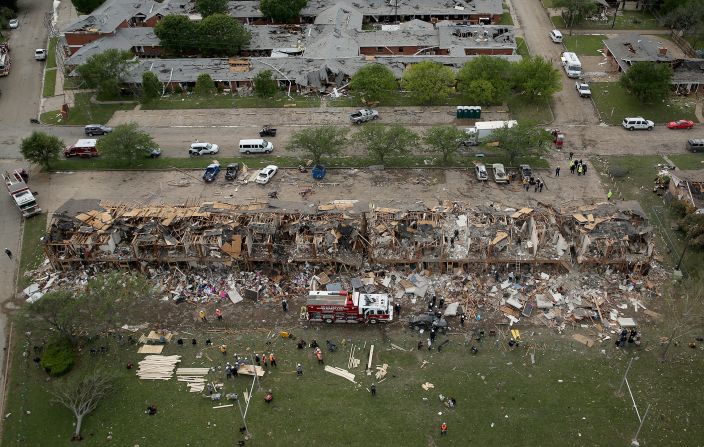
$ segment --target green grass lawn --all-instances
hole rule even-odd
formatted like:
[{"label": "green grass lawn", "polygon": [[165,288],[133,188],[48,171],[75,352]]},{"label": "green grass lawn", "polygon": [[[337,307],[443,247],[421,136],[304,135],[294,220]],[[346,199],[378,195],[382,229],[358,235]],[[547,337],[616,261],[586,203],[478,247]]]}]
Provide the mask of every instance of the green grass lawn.
[{"label": "green grass lawn", "polygon": [[526,43],[525,42],[524,38],[520,37],[516,37],[517,53],[523,57],[529,57],[530,55],[529,49]]},{"label": "green grass lawn", "polygon": [[43,97],[51,97],[55,95],[55,91],[57,76],[57,69],[55,68],[49,69],[47,68],[44,73]]},{"label": "green grass lawn", "polygon": [[25,272],[35,269],[44,261],[44,253],[40,239],[45,234],[47,222],[47,214],[45,212],[41,214],[24,220],[23,229],[22,249],[21,254],[18,276],[18,288],[23,289],[30,284],[30,279],[24,276]]},{"label": "green grass lawn", "polygon": [[196,109],[236,108],[234,107],[249,108],[269,108],[292,107],[301,108],[320,107],[320,98],[316,96],[310,96],[293,95],[293,99],[288,98],[282,91],[275,96],[270,98],[262,98],[255,96],[244,97],[227,94],[221,94],[206,96],[207,97],[192,95],[171,95],[154,101],[150,101],[143,104],[142,108],[146,110]]},{"label": "green grass lawn", "polygon": [[[662,29],[653,15],[645,11],[619,11],[613,29],[622,30],[626,30],[630,29],[635,30]],[[612,28],[613,17],[610,17],[608,21],[602,22],[584,21],[578,24],[574,25],[573,29],[602,29],[607,30]],[[554,26],[560,29],[567,29],[567,25],[561,16],[550,16]]]},{"label": "green grass lawn", "polygon": [[56,68],[56,47],[58,39],[59,38],[55,37],[49,40],[47,51],[46,68]]},{"label": "green grass lawn", "polygon": [[592,97],[602,120],[607,123],[615,125],[620,124],[625,116],[642,116],[659,124],[678,119],[687,119],[696,121],[693,104],[688,108],[683,101],[673,97],[666,103],[660,103],[644,104],[628,93],[617,83],[590,83]]},{"label": "green grass lawn", "polygon": [[121,103],[109,104],[95,104],[89,100],[93,93],[86,92],[75,94],[75,103],[74,107],[70,109],[68,119],[62,122],[59,111],[52,111],[46,112],[41,115],[41,122],[48,124],[82,125],[94,123],[106,123],[117,110],[132,110],[136,105],[136,103],[125,104]]},{"label": "green grass lawn", "polygon": [[512,26],[514,24],[510,11],[504,11],[501,18],[500,25],[510,25]]},{"label": "green grass lawn", "polygon": [[[145,170],[192,169],[202,170],[211,160],[207,157],[179,158],[161,157],[157,159],[146,158],[138,164],[130,167],[119,161],[99,157],[92,159],[63,159],[52,163],[52,171],[105,170],[122,169]],[[474,155],[457,154],[449,163],[444,163],[434,154],[420,154],[385,159],[384,165],[390,168],[403,168],[437,166],[463,168],[473,166]],[[219,157],[218,160],[223,167],[230,163],[240,162],[245,164],[252,169],[258,169],[274,163],[281,168],[294,168],[306,163],[309,157],[273,156],[263,157]],[[376,158],[361,156],[347,156],[343,154],[336,157],[324,160],[324,166],[331,168],[360,168],[380,164]],[[503,163],[508,165],[508,161],[501,153],[493,153],[483,148],[479,150],[487,156],[482,159],[486,163]],[[528,157],[519,161],[515,164],[527,163],[537,167],[548,167],[548,161],[535,157]],[[426,161],[435,159],[433,163],[429,166]]]},{"label": "green grass lawn", "polygon": [[704,153],[682,153],[680,154],[674,154],[668,155],[668,158],[674,162],[678,169],[685,170],[693,170],[700,169],[704,168]]},{"label": "green grass lawn", "polygon": [[554,6],[554,0],[542,0],[542,3],[545,8],[553,8]]},{"label": "green grass lawn", "polygon": [[[359,347],[357,356],[365,364],[371,343],[375,345],[373,366],[389,363],[387,379],[377,385],[377,397],[372,397],[366,389],[377,380],[363,373],[363,366],[353,370],[357,385],[326,372],[314,360],[309,349],[297,350],[293,340],[276,339],[271,346],[264,345],[265,331],[238,330],[235,334],[192,332],[200,343],[197,347],[168,345],[162,353],[182,355],[180,367],[222,366],[224,360],[214,347],[204,349],[203,340],[207,337],[241,353],[274,349],[279,367],[261,379],[261,390],[255,386],[246,421],[253,438],[246,444],[256,446],[367,446],[373,433],[374,445],[424,446],[437,445],[497,445],[554,446],[577,445],[627,445],[638,424],[628,395],[615,395],[630,357],[607,342],[590,349],[557,334],[539,335],[523,329],[524,348],[508,351],[504,342],[490,336],[481,343],[466,340],[463,335],[449,335],[450,343],[442,352],[414,349],[418,336],[396,324],[394,328],[322,326],[290,329],[304,339],[335,340],[341,348],[335,353],[324,352],[326,364],[346,368],[350,349],[340,344],[342,336]],[[141,359],[134,346],[102,338],[92,346],[108,345],[109,353],[93,357],[83,354],[71,376],[98,366],[109,369],[116,377],[116,389],[85,419],[82,446],[165,446],[188,445],[231,446],[242,437],[237,429],[242,425],[238,406],[216,410],[211,407],[229,402],[213,402],[176,381],[142,381],[123,366]],[[696,415],[702,403],[700,371],[704,366],[701,351],[688,349],[684,343],[671,349],[680,361],[663,364],[657,360],[657,337],[648,327],[643,334],[643,347],[629,373],[631,386],[640,406],[653,405],[639,440],[648,445],[698,445],[704,432],[704,421]],[[17,336],[11,369],[3,447],[26,446],[71,446],[72,413],[51,401],[46,390],[64,378],[47,382],[45,374],[34,366],[30,356],[22,357],[23,339]],[[227,381],[222,371],[208,375],[210,381],[225,384],[224,393],[237,392],[243,397],[252,380],[244,375]],[[457,408],[449,410],[437,399],[439,394],[456,398]],[[272,389],[275,401],[269,406],[262,401],[267,389]],[[440,439],[439,426],[444,421],[449,427],[446,439]],[[154,417],[143,413],[150,403],[159,409]],[[298,379],[294,372],[296,363],[302,363],[305,374]],[[407,353],[390,348],[391,343],[410,349]],[[470,356],[469,347],[479,345],[479,355]],[[420,386],[427,381],[435,386],[427,392]],[[534,352],[535,365],[531,364],[529,352]],[[195,357],[200,349],[205,353],[201,359]]]},{"label": "green grass lawn", "polygon": [[604,48],[603,40],[607,37],[604,35],[565,35],[563,39],[566,49],[579,55],[594,56],[598,56],[602,54],[597,51]]},{"label": "green grass lawn", "polygon": [[532,121],[538,124],[543,124],[552,121],[552,114],[549,100],[539,101],[527,101],[522,98],[517,96],[514,96],[509,99],[508,104],[512,119],[515,119],[521,121]]}]

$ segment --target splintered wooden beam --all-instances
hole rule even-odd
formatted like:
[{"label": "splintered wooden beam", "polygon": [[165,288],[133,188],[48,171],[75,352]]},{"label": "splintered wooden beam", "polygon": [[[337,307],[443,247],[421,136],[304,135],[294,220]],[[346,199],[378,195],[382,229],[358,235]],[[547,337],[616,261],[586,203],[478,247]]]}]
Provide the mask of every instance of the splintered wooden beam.
[{"label": "splintered wooden beam", "polygon": [[368,360],[367,371],[370,371],[372,362],[374,349],[374,345],[371,345],[370,350],[369,356]]}]

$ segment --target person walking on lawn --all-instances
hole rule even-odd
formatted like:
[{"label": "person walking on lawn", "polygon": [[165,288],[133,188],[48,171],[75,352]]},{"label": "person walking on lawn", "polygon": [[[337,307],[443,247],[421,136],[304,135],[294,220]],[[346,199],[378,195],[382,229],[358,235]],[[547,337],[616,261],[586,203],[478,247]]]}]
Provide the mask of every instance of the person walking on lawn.
[{"label": "person walking on lawn", "polygon": [[273,352],[269,354],[269,360],[272,367],[277,367],[276,360],[276,358]]},{"label": "person walking on lawn", "polygon": [[200,310],[199,315],[201,322],[203,322],[207,323],[207,321],[206,314],[204,310]]},{"label": "person walking on lawn", "polygon": [[446,422],[443,422],[441,425],[441,435],[446,435],[447,433],[447,426]]}]

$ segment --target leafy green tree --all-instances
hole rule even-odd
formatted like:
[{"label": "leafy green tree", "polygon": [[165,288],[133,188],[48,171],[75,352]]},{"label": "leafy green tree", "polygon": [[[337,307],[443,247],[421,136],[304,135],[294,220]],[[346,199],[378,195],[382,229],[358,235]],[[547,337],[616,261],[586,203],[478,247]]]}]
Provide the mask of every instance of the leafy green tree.
[{"label": "leafy green tree", "polygon": [[254,90],[257,96],[262,97],[269,97],[273,96],[277,93],[278,89],[278,82],[274,79],[273,74],[271,70],[263,70],[253,77]]},{"label": "leafy green tree", "polygon": [[156,74],[150,71],[143,72],[142,81],[142,95],[144,100],[147,101],[156,99],[160,97],[163,90],[163,86],[161,82],[158,78]]},{"label": "leafy green tree", "polygon": [[446,100],[452,90],[455,82],[455,78],[452,69],[439,63],[428,61],[418,63],[408,66],[405,70],[402,81],[402,86],[410,92],[413,98],[415,98],[419,103],[428,105],[433,104],[440,103]]},{"label": "leafy green tree", "polygon": [[198,47],[197,34],[198,36],[199,26],[184,15],[167,15],[158,23],[154,29],[154,33],[160,40],[161,46],[169,52],[176,54],[182,54],[189,51],[197,51]]},{"label": "leafy green tree", "polygon": [[204,18],[217,13],[222,14],[227,14],[228,10],[227,5],[227,0],[196,0],[195,5],[196,11]]},{"label": "leafy green tree", "polygon": [[22,140],[20,146],[20,151],[24,158],[31,162],[40,166],[45,170],[50,169],[51,163],[59,158],[59,155],[65,146],[63,141],[57,137],[41,132],[34,131],[30,136]]},{"label": "leafy green tree", "polygon": [[293,134],[287,148],[294,150],[300,150],[305,152],[311,156],[314,164],[319,165],[323,156],[330,156],[338,154],[342,148],[348,143],[346,136],[348,129],[331,126],[314,127],[306,128]]},{"label": "leafy green tree", "polygon": [[218,56],[230,56],[237,55],[244,46],[248,44],[251,38],[250,34],[239,21],[232,17],[222,14],[213,14],[203,19],[198,26],[198,33],[199,51],[205,55]]},{"label": "leafy green tree", "polygon": [[436,126],[428,129],[425,134],[423,139],[425,143],[431,151],[441,154],[443,163],[450,162],[457,151],[460,143],[466,136],[465,132],[453,126]]},{"label": "leafy green tree", "polygon": [[579,24],[588,16],[596,11],[597,7],[595,0],[555,0],[554,3],[555,7],[563,8],[563,17],[567,26],[571,33],[574,26]]},{"label": "leafy green tree", "polygon": [[[474,103],[484,105],[495,104],[499,104],[506,100],[511,92],[514,75],[515,64],[503,59],[490,56],[482,55],[465,63],[459,71],[457,75],[457,88],[459,92],[471,99]],[[482,89],[487,89],[487,91],[482,91]]]},{"label": "leafy green tree", "polygon": [[687,1],[681,1],[677,4],[668,5],[667,7],[663,5],[661,9],[665,14],[662,20],[663,24],[672,29],[681,30],[697,39],[704,39],[704,3],[700,0],[691,0]]},{"label": "leafy green tree", "polygon": [[522,122],[510,128],[506,127],[499,129],[493,131],[490,140],[498,142],[498,148],[505,153],[509,160],[509,165],[515,165],[516,158],[523,157],[540,155],[548,151],[552,142],[552,138],[549,132],[529,122]]},{"label": "leafy green tree", "polygon": [[400,125],[385,126],[377,123],[369,123],[362,127],[354,136],[354,140],[359,142],[367,149],[368,153],[376,158],[379,162],[383,164],[386,157],[400,156],[408,154],[412,145],[417,141],[418,135],[412,131]]},{"label": "leafy green tree", "polygon": [[299,20],[300,12],[307,4],[308,0],[260,0],[260,10],[264,16],[272,19],[277,22],[294,22]]},{"label": "leafy green tree", "polygon": [[28,306],[27,311],[29,317],[33,319],[32,324],[42,324],[43,327],[52,331],[58,334],[63,338],[70,340],[75,343],[81,316],[77,313],[77,298],[72,291],[59,289],[59,290],[48,292],[39,299]]},{"label": "leafy green tree", "polygon": [[672,70],[669,64],[661,64],[653,62],[639,62],[632,65],[621,77],[620,82],[623,88],[635,96],[642,102],[652,102],[657,100],[661,100],[667,97],[671,88],[672,74]]},{"label": "leafy green tree", "polygon": [[488,105],[500,103],[498,99],[497,91],[491,81],[484,79],[476,79],[467,83],[463,92],[472,104],[483,105]]},{"label": "leafy green tree", "polygon": [[353,93],[360,95],[367,101],[378,101],[387,95],[398,90],[398,83],[393,73],[389,68],[381,64],[375,63],[364,66],[353,75],[350,82],[350,87]]},{"label": "leafy green tree", "polygon": [[98,96],[107,96],[119,94],[119,89],[120,83],[126,72],[129,64],[134,55],[129,51],[123,51],[115,49],[110,49],[89,58],[87,62],[79,66],[76,70],[86,86],[97,89]]},{"label": "leafy green tree", "polygon": [[128,167],[132,167],[158,147],[150,135],[139,129],[137,123],[129,123],[116,126],[112,132],[106,135],[98,141],[97,148],[104,158],[125,163]]},{"label": "leafy green tree", "polygon": [[524,58],[515,66],[515,80],[517,90],[524,95],[524,97],[531,100],[542,97],[547,98],[561,89],[561,79],[559,71],[547,60],[540,56],[532,56],[534,57]]},{"label": "leafy green tree", "polygon": [[77,379],[70,379],[56,382],[51,392],[55,401],[73,412],[76,419],[74,426],[74,433],[72,437],[73,442],[82,440],[81,433],[83,419],[95,410],[102,399],[112,392],[114,379],[112,375],[102,370],[96,370]]},{"label": "leafy green tree", "polygon": [[215,85],[213,80],[208,73],[202,73],[197,78],[194,90],[195,94],[201,96],[207,96],[215,93],[216,91]]},{"label": "leafy green tree", "polygon": [[89,14],[103,4],[105,0],[71,0],[72,4],[76,9],[79,14],[85,15]]}]

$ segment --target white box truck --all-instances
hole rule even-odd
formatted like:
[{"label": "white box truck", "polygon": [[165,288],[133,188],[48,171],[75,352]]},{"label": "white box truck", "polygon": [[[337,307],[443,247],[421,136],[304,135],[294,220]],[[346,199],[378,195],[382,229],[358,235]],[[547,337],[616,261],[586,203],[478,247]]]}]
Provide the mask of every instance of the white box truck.
[{"label": "white box truck", "polygon": [[510,120],[508,121],[482,121],[476,122],[474,126],[464,129],[468,138],[461,143],[464,146],[474,146],[479,144],[484,139],[490,137],[494,130],[506,127],[511,128],[517,124],[517,120]]},{"label": "white box truck", "polygon": [[563,52],[561,58],[561,62],[566,73],[569,78],[579,78],[582,74],[582,68],[581,63],[579,59],[575,53],[571,52]]}]

